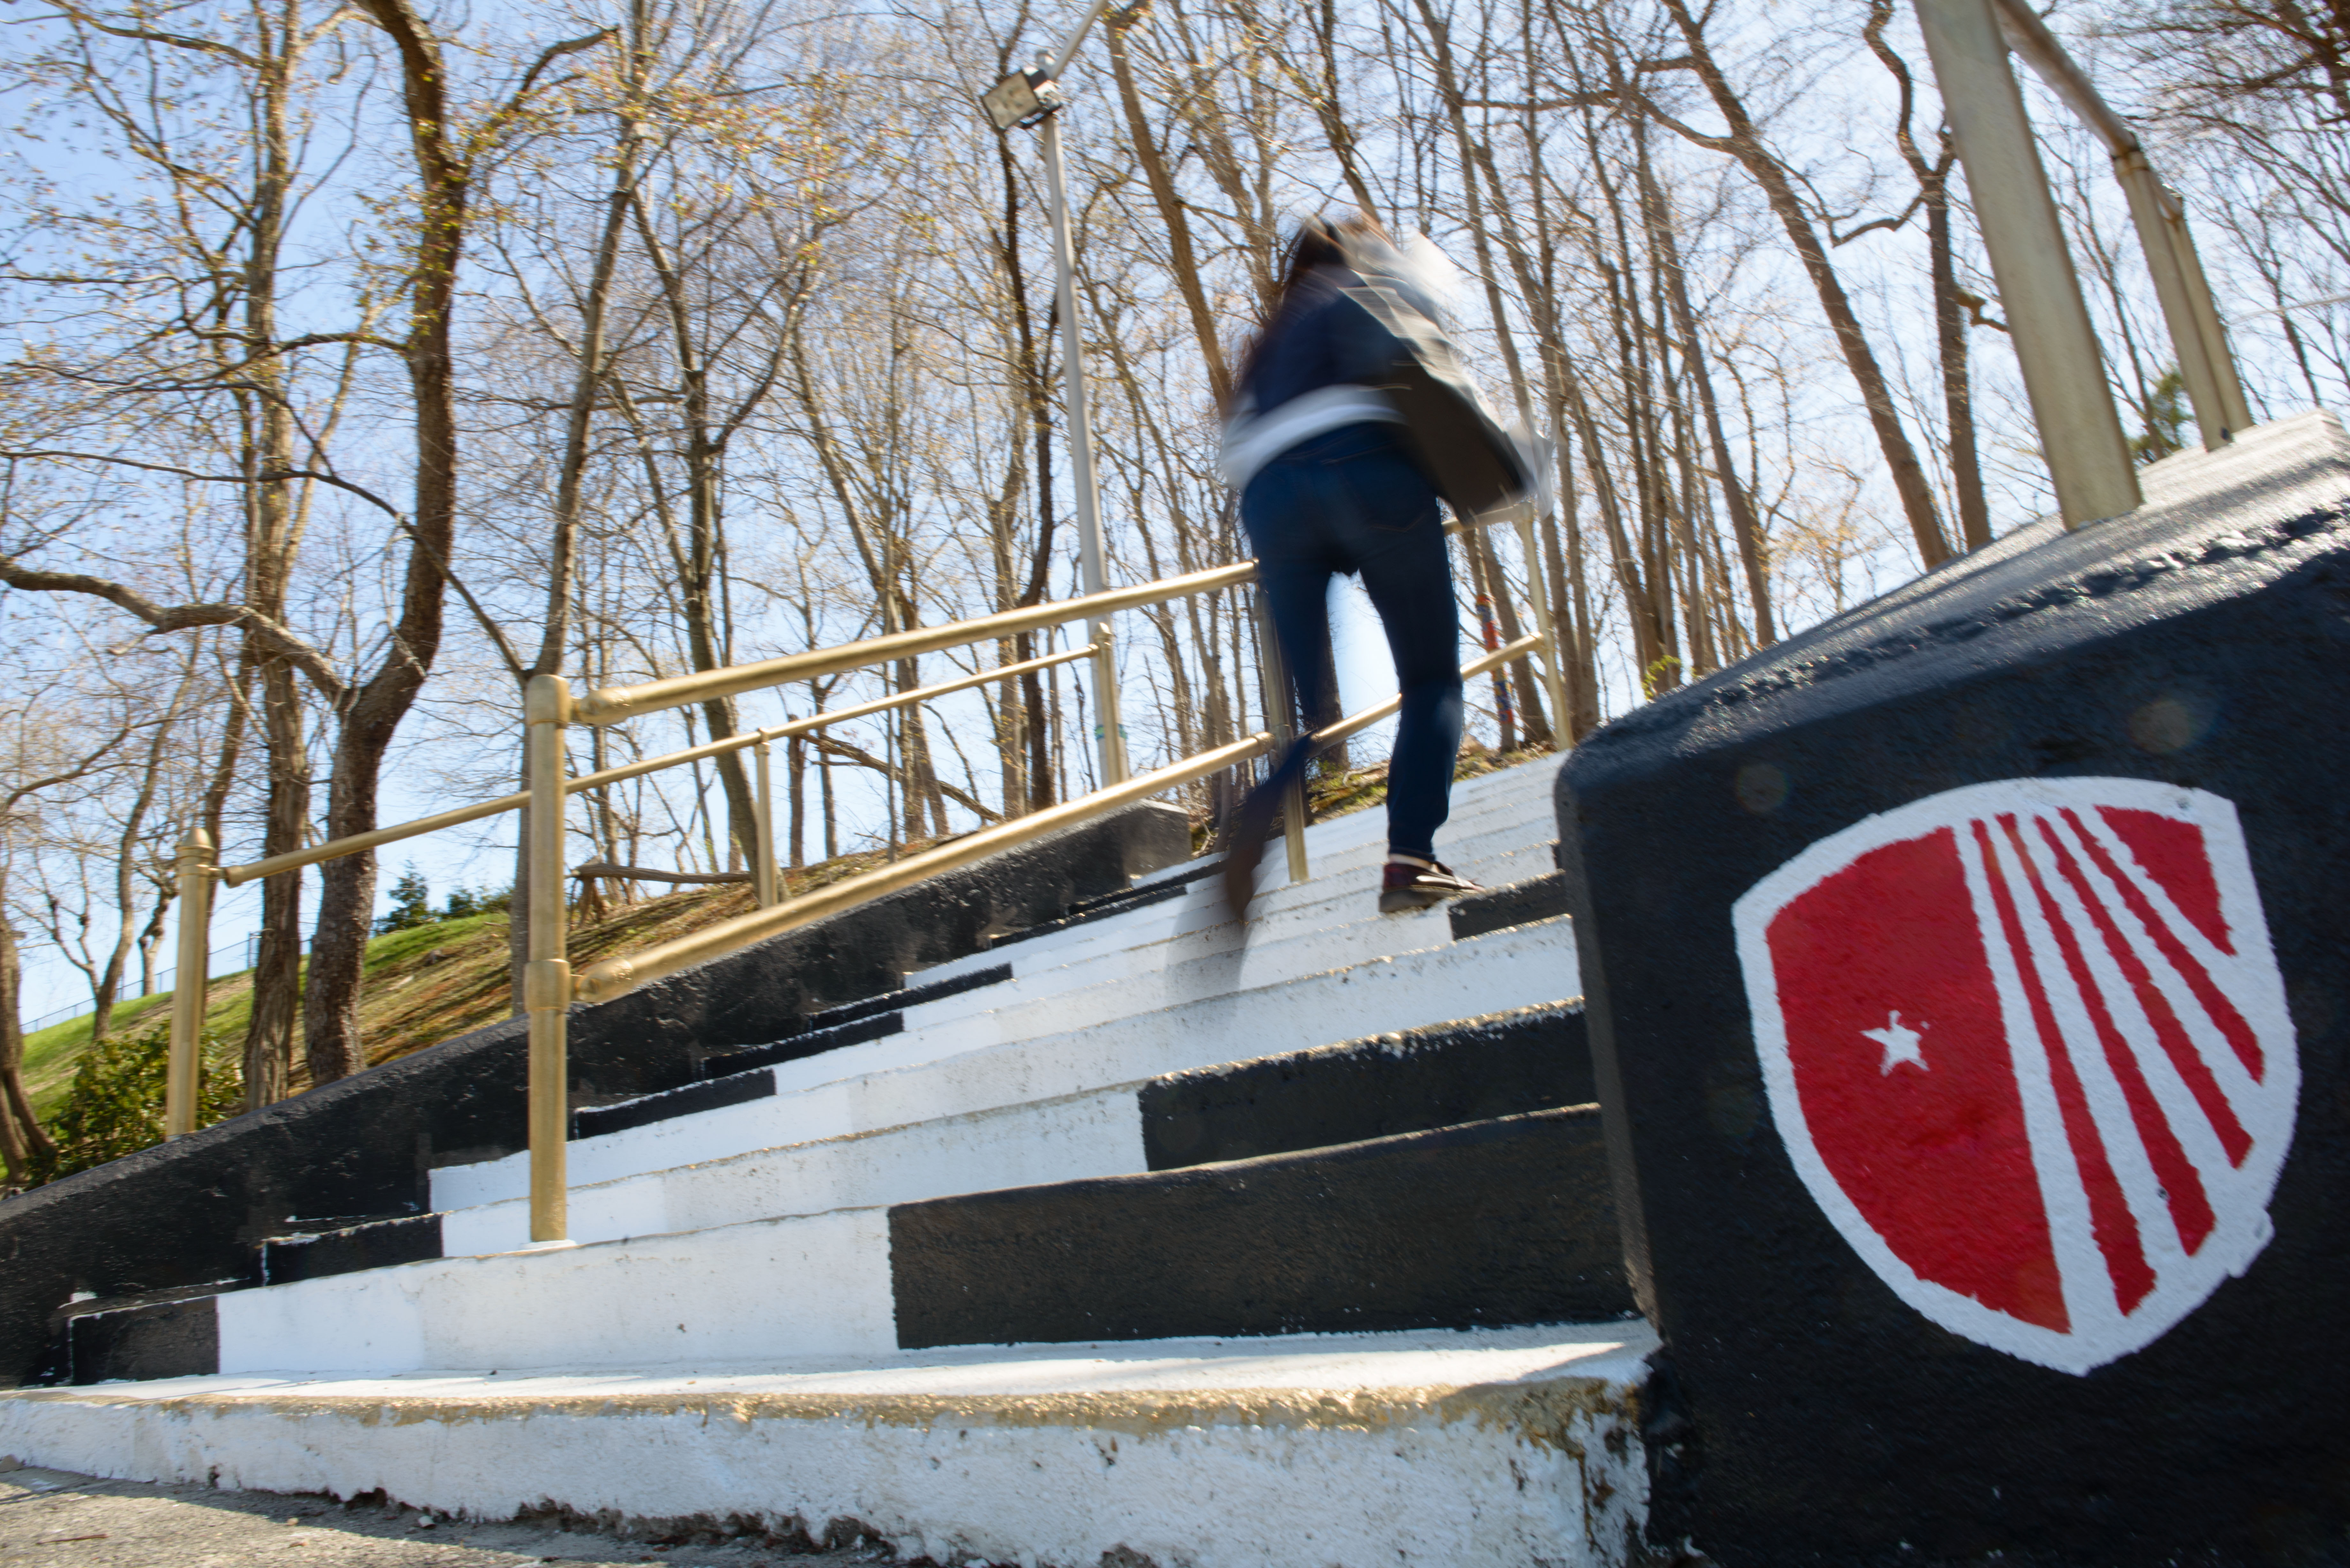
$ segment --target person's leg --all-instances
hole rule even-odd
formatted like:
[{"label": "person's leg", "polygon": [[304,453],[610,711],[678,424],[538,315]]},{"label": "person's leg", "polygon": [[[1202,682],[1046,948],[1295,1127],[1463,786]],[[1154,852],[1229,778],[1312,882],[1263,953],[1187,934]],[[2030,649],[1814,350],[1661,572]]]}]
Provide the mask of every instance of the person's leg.
[{"label": "person's leg", "polygon": [[1327,617],[1327,595],[1334,568],[1325,560],[1304,556],[1261,554],[1258,558],[1258,582],[1289,677],[1292,722],[1301,735],[1317,722],[1329,722],[1315,712],[1315,699],[1322,687],[1330,642]]},{"label": "person's leg", "polygon": [[[1321,501],[1315,474],[1284,458],[1261,472],[1243,493],[1240,514],[1257,557],[1259,592],[1290,674],[1293,722],[1311,723],[1328,643],[1326,597],[1333,566],[1321,528]],[[1275,760],[1268,776],[1248,793],[1226,826],[1223,883],[1228,907],[1237,915],[1243,913],[1253,891],[1255,873],[1270,827],[1290,784],[1302,774],[1311,755],[1300,740]]]},{"label": "person's leg", "polygon": [[1399,448],[1349,463],[1341,475],[1354,504],[1345,523],[1336,524],[1384,628],[1397,671],[1402,707],[1388,772],[1389,851],[1432,863],[1434,835],[1449,815],[1450,787],[1462,729],[1457,609],[1441,515],[1433,491]]}]

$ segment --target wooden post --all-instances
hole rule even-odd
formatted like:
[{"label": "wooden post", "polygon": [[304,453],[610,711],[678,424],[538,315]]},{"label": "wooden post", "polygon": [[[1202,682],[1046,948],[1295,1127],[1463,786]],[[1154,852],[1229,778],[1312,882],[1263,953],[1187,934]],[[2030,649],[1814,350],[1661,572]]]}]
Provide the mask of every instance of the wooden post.
[{"label": "wooden post", "polygon": [[203,1025],[207,996],[210,911],[214,876],[214,846],[208,832],[198,825],[179,846],[177,864],[179,896],[177,970],[172,995],[164,1116],[166,1139],[182,1137],[195,1130]]},{"label": "wooden post", "polygon": [[2206,450],[2215,449],[2230,441],[2234,430],[2226,414],[2219,375],[2190,299],[2190,286],[2180,263],[2159,180],[2140,149],[2134,148],[2115,157],[2116,174],[2122,184],[2172,341],[2177,361]]},{"label": "wooden post", "polygon": [[565,728],[570,711],[569,682],[557,675],[538,675],[530,680],[525,697],[526,768],[529,794],[528,960],[525,980],[525,1002],[528,1023],[528,1124],[531,1238],[534,1243],[565,1241],[567,1230],[567,1016],[572,987],[567,954]]}]

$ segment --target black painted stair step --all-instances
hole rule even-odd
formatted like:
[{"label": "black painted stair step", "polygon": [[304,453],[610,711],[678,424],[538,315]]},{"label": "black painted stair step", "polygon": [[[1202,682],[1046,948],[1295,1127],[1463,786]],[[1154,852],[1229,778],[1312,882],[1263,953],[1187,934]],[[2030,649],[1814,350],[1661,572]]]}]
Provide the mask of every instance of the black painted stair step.
[{"label": "black painted stair step", "polygon": [[[775,1041],[712,1054],[698,1064],[698,1083],[595,1108],[594,1133],[574,1130],[575,1138],[759,1097],[773,1090],[730,1082],[746,1072],[902,1033],[904,1009],[1010,981],[1014,971],[1007,962],[920,985],[910,986],[813,1014]],[[718,1083],[730,1084],[724,1090],[712,1087]]]},{"label": "black painted stair step", "polygon": [[991,951],[1024,940],[1101,920],[1176,898],[1188,892],[1189,885],[1213,867],[1090,902],[1060,918],[1041,922],[988,940],[987,949]]},{"label": "black painted stair step", "polygon": [[1123,906],[1139,907],[1162,896],[1165,888],[1187,886],[1213,873],[1222,864],[1220,857],[1168,876],[1154,877],[1148,882],[1115,892],[1076,900],[1065,910],[1065,916],[1078,916]]},{"label": "black painted stair step", "polygon": [[224,1280],[201,1285],[151,1292],[140,1295],[70,1303],[60,1312],[55,1332],[63,1362],[51,1376],[77,1385],[110,1381],[212,1375],[219,1369],[215,1301],[221,1293],[251,1287],[251,1281]]},{"label": "black painted stair step", "polygon": [[1567,915],[1567,880],[1565,872],[1556,871],[1450,901],[1447,907],[1453,940],[1462,940],[1516,926]]},{"label": "black painted stair step", "polygon": [[901,1347],[1465,1327],[1607,1320],[1632,1313],[1596,1106],[1542,1111],[1301,1153],[934,1199],[890,1210],[891,1263]]},{"label": "black painted stair step", "polygon": [[827,1026],[797,1032],[772,1043],[713,1054],[699,1064],[699,1080],[672,1089],[574,1111],[570,1137],[575,1139],[595,1137],[770,1096],[775,1093],[773,1078],[763,1069],[905,1032],[903,1007],[955,995],[1011,979],[1013,967],[1006,963],[922,986],[905,988],[872,1001],[814,1015],[811,1021],[836,1020]]},{"label": "black painted stair step", "polygon": [[378,1220],[313,1233],[269,1238],[260,1247],[262,1282],[277,1285],[442,1257],[442,1214],[434,1212]]},{"label": "black painted stair step", "polygon": [[785,1038],[818,1032],[880,1014],[942,999],[1010,980],[1014,972],[1009,963],[977,970],[939,981],[908,986],[860,1001],[841,1004],[810,1015]]},{"label": "black painted stair step", "polygon": [[1139,1094],[1148,1168],[1154,1171],[1339,1145],[1533,1111],[1592,1103],[1597,1098],[1580,999],[1506,1012],[1172,1075],[1151,1081]]},{"label": "black painted stair step", "polygon": [[[660,1111],[642,1119],[653,1120],[708,1106],[687,1103],[694,1090],[709,1090],[754,1070],[819,1054],[830,1050],[892,1036],[904,1031],[903,1012],[893,1011],[816,1031],[792,1035],[770,1044],[743,1048],[710,1056],[701,1064],[703,1082],[598,1109],[617,1111],[659,1100],[684,1107]],[[768,1090],[743,1094],[742,1098],[762,1097]],[[605,1130],[616,1130],[620,1125],[642,1125],[639,1122],[616,1122]],[[728,1099],[717,1099],[711,1104],[735,1103]]]}]

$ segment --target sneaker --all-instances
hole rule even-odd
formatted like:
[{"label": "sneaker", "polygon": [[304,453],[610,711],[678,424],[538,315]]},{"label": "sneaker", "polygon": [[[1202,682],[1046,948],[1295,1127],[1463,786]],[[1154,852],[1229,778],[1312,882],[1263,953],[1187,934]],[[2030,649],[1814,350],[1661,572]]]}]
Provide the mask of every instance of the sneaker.
[{"label": "sneaker", "polygon": [[1484,890],[1481,886],[1455,873],[1438,862],[1429,867],[1390,861],[1384,867],[1383,883],[1378,906],[1381,913],[1409,912],[1426,909],[1446,899]]}]

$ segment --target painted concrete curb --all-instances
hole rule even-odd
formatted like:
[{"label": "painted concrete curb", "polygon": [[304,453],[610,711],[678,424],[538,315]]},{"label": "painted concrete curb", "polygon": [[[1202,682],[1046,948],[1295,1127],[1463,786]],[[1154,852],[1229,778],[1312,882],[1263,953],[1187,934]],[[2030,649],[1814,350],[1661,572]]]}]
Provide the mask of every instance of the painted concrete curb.
[{"label": "painted concrete curb", "polygon": [[0,1452],[122,1480],[214,1479],[223,1485],[348,1496],[380,1488],[400,1501],[490,1520],[546,1505],[633,1517],[746,1516],[822,1538],[834,1520],[890,1541],[900,1555],[1080,1568],[1139,1557],[1197,1568],[1295,1568],[1300,1563],[1590,1568],[1624,1562],[1646,1491],[1637,1434],[1644,1325],[1471,1334],[1326,1336],[1227,1346],[1203,1341],[907,1356],[867,1372],[713,1367],[631,1377],[434,1377],[296,1385],[265,1379],[193,1379],[141,1389],[42,1390],[0,1395]]}]

